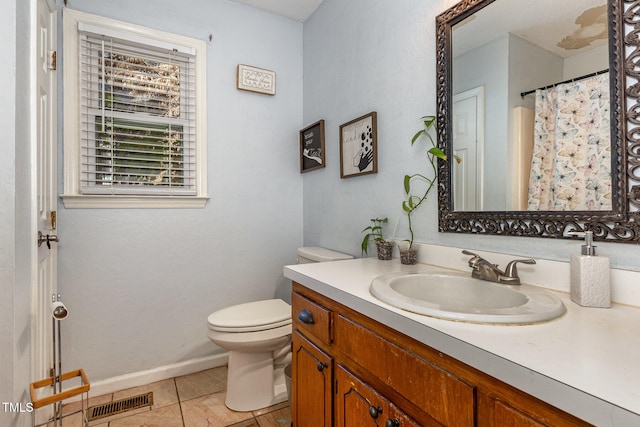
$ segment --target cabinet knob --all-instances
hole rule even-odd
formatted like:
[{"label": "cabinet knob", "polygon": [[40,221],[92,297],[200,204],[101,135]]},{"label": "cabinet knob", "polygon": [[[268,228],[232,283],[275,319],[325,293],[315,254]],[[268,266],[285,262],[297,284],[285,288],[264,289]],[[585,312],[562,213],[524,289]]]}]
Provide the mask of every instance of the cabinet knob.
[{"label": "cabinet knob", "polygon": [[313,324],[315,323],[311,312],[305,309],[304,309],[298,313],[298,319],[302,322],[306,324]]},{"label": "cabinet knob", "polygon": [[369,414],[373,419],[377,419],[380,413],[381,414],[382,413],[383,409],[382,407],[376,407],[372,405],[369,408]]},{"label": "cabinet knob", "polygon": [[317,366],[318,371],[322,372],[324,369],[328,368],[328,364],[326,363],[319,362]]},{"label": "cabinet knob", "polygon": [[400,423],[398,419],[388,419],[385,424],[385,427],[399,427],[400,425]]}]

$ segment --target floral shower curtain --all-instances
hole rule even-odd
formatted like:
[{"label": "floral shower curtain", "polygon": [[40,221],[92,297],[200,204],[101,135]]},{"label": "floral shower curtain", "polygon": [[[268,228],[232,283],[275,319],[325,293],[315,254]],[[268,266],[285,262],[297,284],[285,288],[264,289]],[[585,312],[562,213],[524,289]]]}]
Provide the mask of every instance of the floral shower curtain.
[{"label": "floral shower curtain", "polygon": [[579,210],[611,210],[611,169],[609,73],[599,75],[550,88],[536,91],[533,155],[529,189],[528,210],[574,211]]}]

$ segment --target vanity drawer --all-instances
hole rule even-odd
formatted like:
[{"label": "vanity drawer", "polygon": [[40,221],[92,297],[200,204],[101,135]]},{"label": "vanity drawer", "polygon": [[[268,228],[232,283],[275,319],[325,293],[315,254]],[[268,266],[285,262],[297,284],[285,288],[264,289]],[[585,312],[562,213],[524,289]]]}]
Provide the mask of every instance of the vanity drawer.
[{"label": "vanity drawer", "polygon": [[295,329],[308,332],[304,335],[311,335],[317,338],[328,346],[332,340],[331,326],[332,328],[332,312],[328,309],[305,297],[295,292],[292,295],[292,310],[293,322]]},{"label": "vanity drawer", "polygon": [[474,426],[476,399],[475,387],[428,360],[405,348],[399,346],[369,329],[342,315],[337,315],[335,321],[335,345],[338,351],[346,355],[374,377],[383,380],[385,384],[406,398],[442,425],[451,426]]}]

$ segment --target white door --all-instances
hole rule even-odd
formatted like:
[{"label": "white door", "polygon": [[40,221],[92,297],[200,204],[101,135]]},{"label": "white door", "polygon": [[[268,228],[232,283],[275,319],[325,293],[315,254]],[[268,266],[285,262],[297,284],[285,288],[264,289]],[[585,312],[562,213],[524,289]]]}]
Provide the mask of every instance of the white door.
[{"label": "white door", "polygon": [[[34,245],[38,245],[36,234],[40,232],[45,239],[48,235],[51,241],[56,234],[55,216],[57,205],[57,139],[56,135],[57,121],[56,106],[57,90],[55,66],[56,36],[56,8],[54,0],[37,0],[37,15],[33,38],[36,73],[35,102],[34,108],[36,135],[35,134],[36,169],[32,175],[36,181],[33,186],[36,190],[37,228],[34,232]],[[32,296],[32,381],[49,377],[52,366],[52,316],[50,312],[52,294],[57,294],[56,270],[57,258],[57,243],[42,241],[37,248],[37,274]]]},{"label": "white door", "polygon": [[453,119],[452,123],[453,131],[453,153],[462,159],[461,163],[453,162],[454,206],[454,211],[478,211],[482,209],[482,179],[483,175],[482,164],[482,159],[484,132],[484,87],[479,87],[454,96],[453,105]]}]

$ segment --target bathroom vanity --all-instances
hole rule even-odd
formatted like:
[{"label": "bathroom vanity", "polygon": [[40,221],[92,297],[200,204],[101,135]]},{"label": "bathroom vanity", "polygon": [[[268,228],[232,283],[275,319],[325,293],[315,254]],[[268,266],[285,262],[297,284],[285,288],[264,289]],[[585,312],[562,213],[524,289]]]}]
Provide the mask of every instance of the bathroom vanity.
[{"label": "bathroom vanity", "polygon": [[640,321],[640,310],[619,305],[609,310],[591,310],[576,306],[560,293],[568,312],[556,320],[532,325],[506,326],[453,322],[416,314],[393,307],[374,298],[369,291],[369,285],[375,277],[395,271],[443,271],[436,267],[426,265],[402,266],[398,261],[386,262],[368,258],[346,261],[285,267],[285,275],[293,281],[292,307],[293,325],[293,426],[335,426],[349,425],[408,426],[444,425],[449,426],[555,426],[574,425],[623,426],[640,425],[640,406],[637,388],[638,368],[623,362],[629,353],[639,355],[640,342],[633,337],[620,337],[615,331],[624,331],[623,323]]}]

